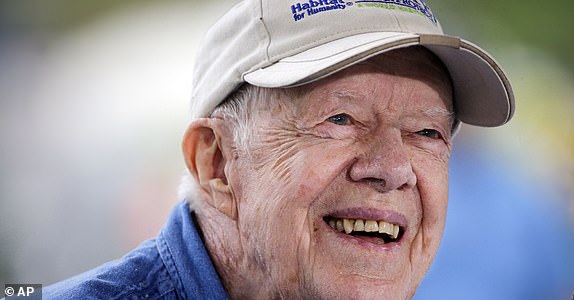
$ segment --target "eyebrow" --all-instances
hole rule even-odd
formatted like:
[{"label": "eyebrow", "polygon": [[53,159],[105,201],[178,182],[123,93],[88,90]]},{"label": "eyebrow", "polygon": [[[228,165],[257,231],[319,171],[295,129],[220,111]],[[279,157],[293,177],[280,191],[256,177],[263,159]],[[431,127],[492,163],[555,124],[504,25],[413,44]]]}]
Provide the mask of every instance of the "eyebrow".
[{"label": "eyebrow", "polygon": [[355,92],[346,89],[344,90],[340,90],[331,92],[330,95],[336,97],[334,98],[343,99],[354,99],[359,98]]},{"label": "eyebrow", "polygon": [[453,118],[455,117],[455,113],[446,109],[442,107],[430,107],[430,108],[418,110],[426,116],[433,118]]},{"label": "eyebrow", "polygon": [[453,126],[456,121],[456,114],[452,111],[450,111],[442,107],[429,107],[431,108],[421,109],[418,111],[423,114],[425,116],[429,117],[433,119],[445,119],[445,117],[448,121],[449,126]]}]

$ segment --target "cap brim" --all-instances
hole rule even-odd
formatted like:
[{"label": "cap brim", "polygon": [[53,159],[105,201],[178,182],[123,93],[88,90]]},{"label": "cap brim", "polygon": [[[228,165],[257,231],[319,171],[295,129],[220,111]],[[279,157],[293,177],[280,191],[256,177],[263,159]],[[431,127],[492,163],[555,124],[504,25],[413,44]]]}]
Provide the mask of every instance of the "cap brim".
[{"label": "cap brim", "polygon": [[465,123],[480,126],[491,127],[503,125],[510,120],[514,112],[514,98],[510,83],[503,71],[490,55],[478,47],[466,41],[454,37],[438,35],[421,35],[408,33],[388,32],[373,32],[350,36],[336,40],[282,59],[268,66],[244,74],[244,81],[257,86],[270,88],[291,87],[306,84],[330,75],[359,62],[382,53],[401,48],[418,45],[422,45],[431,51],[441,59],[449,72],[453,83],[456,115],[458,119]]}]

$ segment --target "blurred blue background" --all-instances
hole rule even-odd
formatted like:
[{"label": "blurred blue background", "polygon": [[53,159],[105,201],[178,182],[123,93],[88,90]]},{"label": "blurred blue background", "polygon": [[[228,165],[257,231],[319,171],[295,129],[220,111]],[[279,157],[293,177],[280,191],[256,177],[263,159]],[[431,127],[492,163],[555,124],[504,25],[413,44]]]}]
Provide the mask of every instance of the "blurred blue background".
[{"label": "blurred blue background", "polygon": [[[178,180],[183,171],[179,142],[188,121],[188,103],[193,60],[197,42],[212,22],[236,1],[205,2],[176,0],[146,1],[0,0],[0,283],[52,283],[120,256],[144,240],[156,234],[177,198]],[[462,36],[488,50],[505,68],[515,88],[517,107],[515,118],[508,126],[494,129],[463,127],[457,138],[451,162],[450,206],[445,235],[435,263],[416,295],[415,299],[567,299],[574,290],[574,58],[574,1],[427,0],[448,34]]]}]

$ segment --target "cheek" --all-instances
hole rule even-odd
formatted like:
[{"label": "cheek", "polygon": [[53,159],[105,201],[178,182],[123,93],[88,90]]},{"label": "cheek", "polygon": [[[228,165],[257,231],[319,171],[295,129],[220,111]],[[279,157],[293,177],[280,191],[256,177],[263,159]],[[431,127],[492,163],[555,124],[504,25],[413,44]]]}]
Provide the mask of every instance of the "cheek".
[{"label": "cheek", "polygon": [[285,202],[285,198],[290,198],[289,205],[299,206],[301,208],[309,208],[310,204],[321,192],[341,171],[354,157],[349,147],[353,142],[318,138],[314,135],[288,132],[284,132],[280,138],[265,138],[253,152],[252,164],[253,168],[252,173],[257,174],[255,179],[258,184],[257,188],[266,194],[265,197],[276,202]]},{"label": "cheek", "polygon": [[446,212],[448,200],[448,163],[424,156],[413,160],[413,169],[417,177],[417,187],[420,197],[420,206],[421,218],[417,232],[413,242],[411,253],[411,260],[416,267],[413,271],[413,285],[416,286],[423,278],[431,264],[438,250],[443,234],[446,217]]},{"label": "cheek", "polygon": [[448,201],[448,161],[421,155],[413,159],[413,169],[417,177],[417,186],[420,195],[423,215],[423,225],[441,235],[446,217],[446,212]]},{"label": "cheek", "polygon": [[[311,237],[314,230],[312,216],[316,201],[329,185],[353,159],[348,143],[327,140],[314,142],[284,142],[293,145],[266,150],[260,147],[259,154],[243,165],[247,167],[243,173],[250,174],[248,178],[243,177],[239,180],[244,182],[242,192],[239,196],[239,218],[242,227],[242,234],[248,241],[253,255],[261,266],[270,272],[272,277],[281,276],[287,279],[296,277],[297,265],[305,265],[298,261],[303,257],[312,258],[313,253]],[[283,263],[276,263],[279,257]]]},{"label": "cheek", "polygon": [[[289,234],[296,233],[303,237],[303,232],[312,232],[313,228],[309,228],[313,220],[308,219],[314,207],[315,202],[329,185],[353,159],[347,146],[334,142],[321,142],[313,144],[298,143],[296,147],[286,148],[281,152],[267,152],[257,161],[253,161],[252,166],[258,166],[250,171],[254,174],[241,198],[247,213],[256,216],[266,216],[273,219],[273,223],[278,225]],[[277,157],[270,157],[275,153]]]},{"label": "cheek", "polygon": [[325,143],[326,144],[307,149],[301,162],[300,174],[298,174],[298,186],[297,195],[303,199],[316,199],[323,193],[324,189],[328,186],[351,164],[355,157],[351,149],[346,145],[332,145]]}]

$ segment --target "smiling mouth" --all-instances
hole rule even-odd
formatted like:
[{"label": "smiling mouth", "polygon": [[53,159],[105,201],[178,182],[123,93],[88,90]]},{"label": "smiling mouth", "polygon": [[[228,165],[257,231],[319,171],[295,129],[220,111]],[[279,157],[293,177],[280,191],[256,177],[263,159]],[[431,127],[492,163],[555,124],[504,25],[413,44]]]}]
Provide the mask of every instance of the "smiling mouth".
[{"label": "smiling mouth", "polygon": [[379,220],[351,219],[326,216],[323,219],[330,227],[340,232],[351,236],[357,238],[378,244],[394,243],[400,241],[404,231],[399,225]]}]

